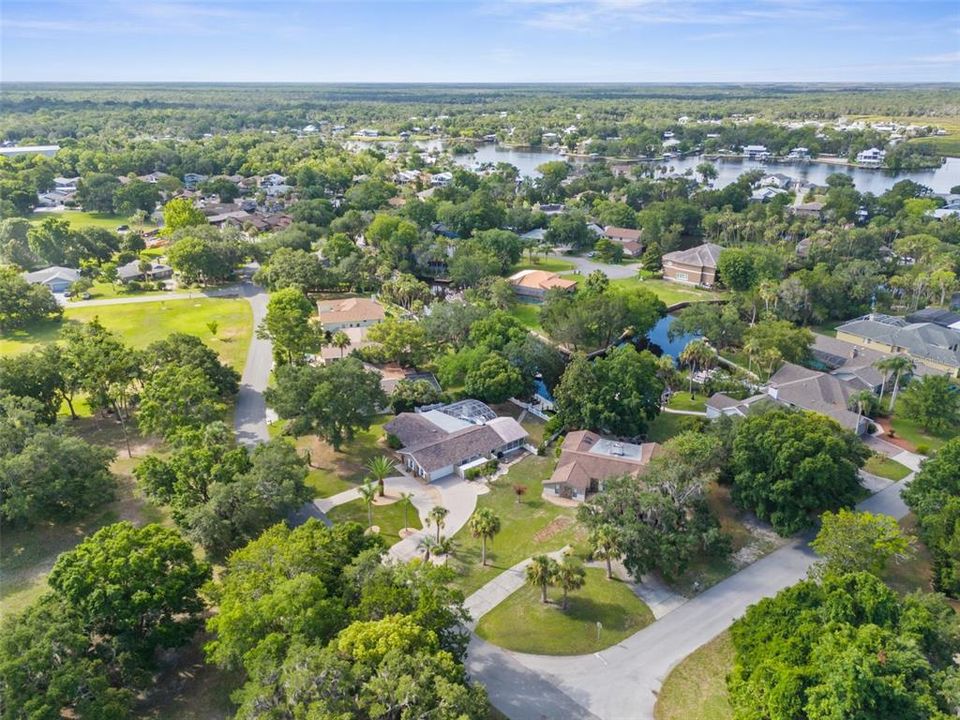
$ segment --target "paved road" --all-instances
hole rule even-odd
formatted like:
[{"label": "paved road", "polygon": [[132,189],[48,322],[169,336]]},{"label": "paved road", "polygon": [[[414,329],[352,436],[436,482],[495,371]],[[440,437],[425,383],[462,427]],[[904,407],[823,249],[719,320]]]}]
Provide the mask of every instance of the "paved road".
[{"label": "paved road", "polygon": [[[688,655],[724,630],[753,603],[803,579],[816,558],[805,537],[793,541],[697,596],[621,643],[596,654],[572,657],[538,656],[506,652],[474,637],[471,643],[467,666],[472,678],[484,684],[494,705],[514,720],[570,719],[594,716],[607,720],[642,720],[651,718],[660,686],[673,667]],[[859,509],[900,518],[908,513],[900,494],[913,475],[860,502]],[[918,468],[920,457],[902,452],[895,459],[913,469]],[[531,686],[545,693],[543,702],[531,700]],[[575,704],[566,706],[557,691]],[[513,669],[518,666],[520,674],[515,677]]]},{"label": "paved road", "polygon": [[254,334],[249,348],[246,362],[241,378],[241,383],[236,403],[234,418],[235,431],[239,442],[249,446],[269,441],[264,393],[268,384],[272,363],[272,343],[268,340],[257,337],[256,330],[265,316],[268,299],[266,291],[250,282],[246,282],[241,286],[241,293],[250,304],[253,312]]}]

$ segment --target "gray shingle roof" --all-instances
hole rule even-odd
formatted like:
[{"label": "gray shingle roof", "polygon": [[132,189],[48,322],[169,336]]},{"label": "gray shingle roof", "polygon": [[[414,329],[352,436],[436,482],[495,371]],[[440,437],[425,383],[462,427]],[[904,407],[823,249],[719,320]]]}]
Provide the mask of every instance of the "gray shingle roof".
[{"label": "gray shingle roof", "polygon": [[685,250],[671,252],[663,255],[663,260],[686,265],[712,268],[716,269],[718,260],[724,248],[722,246],[712,243],[705,243],[696,247]]},{"label": "gray shingle roof", "polygon": [[921,360],[925,359],[951,367],[960,367],[960,332],[928,322],[910,323],[902,318],[883,315],[870,315],[849,322],[837,327],[838,331],[898,348]]}]

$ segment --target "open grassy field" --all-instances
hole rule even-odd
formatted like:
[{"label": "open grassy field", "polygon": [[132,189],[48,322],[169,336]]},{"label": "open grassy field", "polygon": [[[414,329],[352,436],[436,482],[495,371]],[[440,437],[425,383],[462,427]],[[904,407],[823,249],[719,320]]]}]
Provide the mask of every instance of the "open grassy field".
[{"label": "open grassy field", "polygon": [[676,283],[659,279],[642,279],[637,275],[632,277],[612,280],[610,286],[631,289],[639,287],[648,289],[655,294],[669,306],[681,302],[696,302],[719,299],[724,296],[720,293],[693,287],[689,287]]},{"label": "open grassy field", "polygon": [[[549,603],[541,603],[539,587],[523,586],[481,619],[477,627],[477,634],[493,644],[518,652],[552,655],[573,655],[598,651],[623,640],[652,622],[654,617],[648,607],[637,597],[628,584],[616,579],[608,580],[603,569],[587,567],[585,587],[569,594],[567,611],[561,609],[562,590],[555,588],[548,589]],[[597,622],[603,623],[597,640]]]},{"label": "open grassy field", "polygon": [[[62,212],[50,213],[34,213],[28,219],[32,222],[39,222],[50,217],[67,220],[72,228],[79,229],[87,227],[98,227],[107,229],[115,232],[117,227],[124,225],[131,225],[128,217],[116,214],[88,212],[73,210],[67,210]],[[141,227],[145,229],[156,227],[149,221]],[[139,225],[135,229],[142,229]]]},{"label": "open grassy field", "polygon": [[[379,527],[379,534],[384,537],[388,544],[393,544],[400,540],[399,531],[406,526],[419,530],[422,526],[416,510],[412,505],[408,510],[406,520],[408,524],[404,525],[404,511],[402,502],[395,502],[385,505],[372,505],[372,511],[373,525]],[[362,499],[358,499],[332,509],[328,514],[329,519],[334,522],[357,522],[366,528],[368,525],[368,514],[366,505]]]},{"label": "open grassy field", "polygon": [[732,720],[733,714],[729,703],[725,677],[733,663],[734,651],[729,632],[725,631],[690,655],[672,670],[662,685],[654,711],[655,720]]},{"label": "open grassy field", "polygon": [[298,449],[309,454],[311,469],[306,482],[314,491],[317,497],[328,497],[361,484],[367,474],[366,464],[372,457],[389,452],[383,442],[383,425],[391,419],[391,415],[384,415],[376,418],[368,430],[359,430],[352,441],[345,443],[339,452],[333,450],[332,446],[314,436],[304,436],[297,438],[295,442]]},{"label": "open grassy field", "polygon": [[[189,299],[86,307],[66,307],[63,322],[88,322],[96,317],[108,329],[120,335],[125,343],[139,349],[174,332],[182,332],[198,336],[236,370],[242,371],[253,330],[253,316],[249,305],[244,299],[210,298]],[[46,322],[23,331],[5,335],[0,341],[0,355],[12,355],[58,339],[62,322]],[[215,320],[219,325],[217,335],[213,337],[206,325]]]},{"label": "open grassy field", "polygon": [[[490,493],[479,496],[478,507],[490,507],[501,520],[502,531],[487,545],[487,567],[480,566],[481,544],[465,527],[454,536],[454,553],[448,564],[458,573],[457,583],[468,595],[511,566],[535,554],[559,549],[582,538],[586,532],[576,524],[574,508],[559,507],[542,498],[542,481],[550,476],[555,463],[554,458],[531,456],[525,458],[510,468],[509,473],[490,484]],[[523,485],[527,490],[519,504],[513,489],[514,485]]]}]

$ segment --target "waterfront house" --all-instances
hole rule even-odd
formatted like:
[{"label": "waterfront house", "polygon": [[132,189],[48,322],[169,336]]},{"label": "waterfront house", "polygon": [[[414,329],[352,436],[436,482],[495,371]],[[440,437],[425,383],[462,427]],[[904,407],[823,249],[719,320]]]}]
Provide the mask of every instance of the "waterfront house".
[{"label": "waterfront house", "polygon": [[869,167],[878,167],[883,164],[886,154],[884,151],[875,147],[859,152],[856,157],[856,163]]},{"label": "waterfront house", "polygon": [[718,260],[724,248],[714,243],[705,243],[696,247],[664,254],[662,258],[663,274],[663,279],[675,282],[706,287],[712,287],[716,282]]},{"label": "waterfront house", "polygon": [[767,161],[771,156],[771,154],[764,145],[747,145],[743,147],[743,154],[746,159],[758,161]]}]

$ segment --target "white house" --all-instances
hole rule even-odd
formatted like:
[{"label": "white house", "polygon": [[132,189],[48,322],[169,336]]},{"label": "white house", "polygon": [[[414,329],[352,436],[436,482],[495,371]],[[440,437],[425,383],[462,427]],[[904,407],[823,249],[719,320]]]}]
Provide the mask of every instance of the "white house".
[{"label": "white house", "polygon": [[743,153],[747,160],[752,160],[764,161],[770,158],[771,154],[764,145],[747,145],[743,147]]},{"label": "white house", "polygon": [[856,159],[857,163],[865,166],[876,167],[880,166],[884,162],[886,154],[883,150],[874,147],[867,150],[862,151],[857,154]]},{"label": "white house", "polygon": [[453,180],[453,174],[450,172],[442,172],[432,175],[431,180],[431,184],[436,187],[444,187],[449,185]]}]

